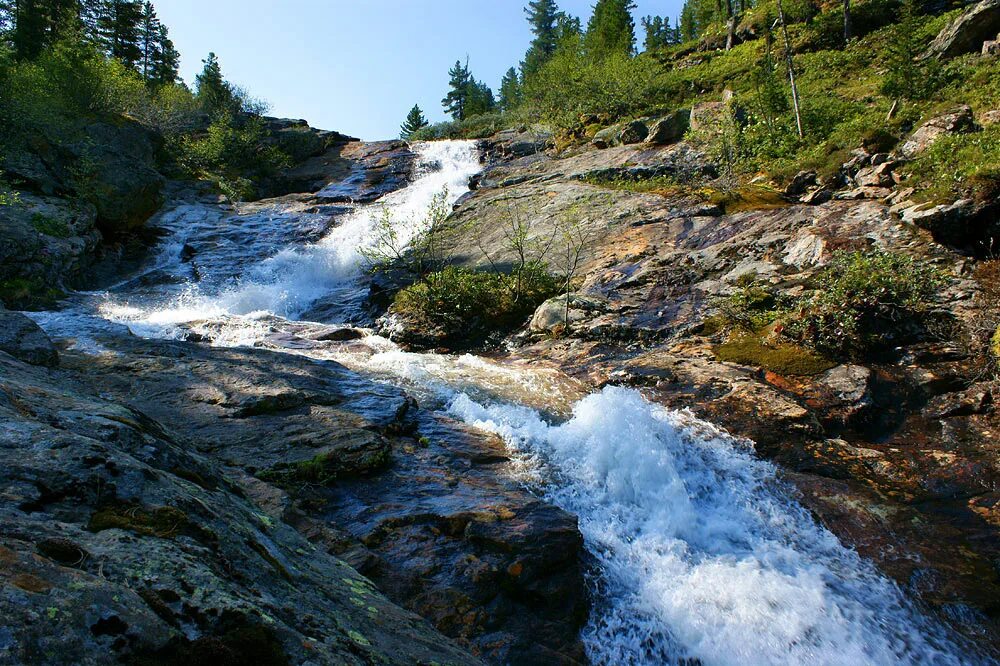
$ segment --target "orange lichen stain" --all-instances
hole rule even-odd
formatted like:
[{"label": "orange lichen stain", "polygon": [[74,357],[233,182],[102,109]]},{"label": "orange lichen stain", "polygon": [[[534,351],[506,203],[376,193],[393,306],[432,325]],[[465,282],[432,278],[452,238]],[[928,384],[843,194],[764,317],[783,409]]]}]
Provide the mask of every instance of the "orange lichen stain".
[{"label": "orange lichen stain", "polygon": [[46,581],[38,577],[31,574],[18,574],[12,580],[13,585],[22,590],[33,593],[44,593],[51,589],[52,585]]}]

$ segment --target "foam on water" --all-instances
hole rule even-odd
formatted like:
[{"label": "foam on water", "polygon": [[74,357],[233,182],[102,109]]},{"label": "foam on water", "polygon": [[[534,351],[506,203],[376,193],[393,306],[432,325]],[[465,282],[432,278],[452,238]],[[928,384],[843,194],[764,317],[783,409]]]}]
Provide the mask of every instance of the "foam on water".
[{"label": "foam on water", "polygon": [[571,420],[553,426],[532,409],[504,404],[483,405],[460,393],[453,398],[449,412],[474,426],[501,435],[515,452],[542,467],[549,482],[542,489],[549,499],[578,516],[589,552],[597,559],[596,606],[583,638],[596,664],[662,664],[693,656],[706,664],[958,664],[975,662],[948,638],[946,631],[921,615],[892,583],[811,519],[776,479],[774,466],[755,457],[751,447],[694,418],[653,405],[632,389],[609,387],[576,403]]}]

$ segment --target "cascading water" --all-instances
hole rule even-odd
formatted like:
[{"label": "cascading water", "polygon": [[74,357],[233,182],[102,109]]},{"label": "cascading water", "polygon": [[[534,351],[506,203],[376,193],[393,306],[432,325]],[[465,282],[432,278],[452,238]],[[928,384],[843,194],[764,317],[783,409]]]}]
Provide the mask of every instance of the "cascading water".
[{"label": "cascading water", "polygon": [[[771,465],[756,458],[751,447],[686,414],[654,406],[633,390],[612,387],[585,397],[579,387],[550,371],[495,363],[478,357],[408,353],[379,336],[369,336],[358,346],[336,344],[284,351],[339,361],[355,369],[418,390],[428,403],[471,425],[503,436],[516,458],[511,471],[551,501],[576,514],[592,560],[595,606],[583,638],[594,664],[665,664],[694,658],[705,664],[955,664],[977,662],[943,627],[922,614],[895,586],[818,524],[791,497]],[[362,248],[373,244],[375,224],[384,206],[391,210],[401,239],[410,240],[422,231],[423,214],[434,196],[447,186],[451,202],[466,191],[469,178],[480,168],[472,142],[443,142],[418,145],[420,164],[415,182],[374,205],[358,207],[316,243],[296,243],[290,230],[314,227],[318,219],[279,208],[238,217],[205,205],[184,205],[165,214],[159,222],[172,232],[150,271],[160,278],[127,282],[105,294],[81,294],[77,308],[36,318],[56,336],[85,338],[86,328],[117,322],[144,336],[175,336],[185,322],[218,344],[268,344],[268,334],[310,325],[294,320],[319,298],[340,301],[346,319],[363,300]],[[196,269],[184,261],[185,246],[195,248]]]}]

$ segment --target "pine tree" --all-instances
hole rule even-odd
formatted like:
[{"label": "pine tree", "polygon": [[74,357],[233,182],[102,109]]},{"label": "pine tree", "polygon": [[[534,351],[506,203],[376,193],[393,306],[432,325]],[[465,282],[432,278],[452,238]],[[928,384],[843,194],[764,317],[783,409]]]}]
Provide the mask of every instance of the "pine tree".
[{"label": "pine tree", "polygon": [[79,10],[76,0],[17,0],[8,9],[8,18],[12,25],[11,42],[17,57],[21,59],[30,59],[36,57],[44,48],[58,39],[62,28],[78,18]]},{"label": "pine tree", "polygon": [[162,24],[157,17],[152,3],[147,1],[143,5],[143,11],[140,35],[140,43],[142,54],[140,73],[145,81],[150,82],[153,77],[154,62],[159,58],[162,47],[160,40]]},{"label": "pine tree", "polygon": [[522,70],[525,77],[530,77],[535,73],[549,60],[556,50],[559,41],[558,28],[558,21],[561,14],[558,9],[555,0],[533,0],[524,8],[534,37],[524,59]]},{"label": "pine tree", "polygon": [[653,51],[664,47],[674,43],[674,31],[670,26],[669,18],[665,18],[657,16],[647,16],[640,21],[645,31],[644,48],[645,51]]},{"label": "pine tree", "polygon": [[470,83],[474,82],[468,67],[468,61],[464,66],[459,60],[449,71],[449,82],[450,90],[442,101],[443,108],[456,120],[462,120],[467,117],[466,110],[470,88]]},{"label": "pine tree", "polygon": [[140,38],[143,19],[143,4],[137,0],[107,0],[103,5],[97,19],[98,36],[108,54],[116,58],[128,67],[138,69],[143,56]]},{"label": "pine tree", "polygon": [[470,73],[470,82],[468,88],[467,98],[464,118],[469,118],[494,111],[496,107],[496,101],[493,91],[485,83],[472,79]]},{"label": "pine tree", "polygon": [[166,85],[175,83],[179,75],[180,54],[176,49],[173,42],[169,39],[167,27],[161,24],[159,28],[158,45],[159,47],[152,62],[152,68],[149,80],[153,85]]},{"label": "pine tree", "polygon": [[418,104],[415,104],[409,112],[404,122],[401,126],[401,138],[405,140],[410,138],[415,132],[429,125],[429,124]]},{"label": "pine tree", "polygon": [[499,104],[501,109],[506,112],[510,111],[519,106],[522,100],[523,94],[521,81],[515,68],[511,67],[505,74],[501,80]]},{"label": "pine tree", "polygon": [[584,44],[586,51],[591,58],[598,59],[617,54],[632,56],[635,51],[635,26],[631,12],[636,6],[633,0],[598,0],[586,29]]},{"label": "pine tree", "polygon": [[678,23],[678,27],[680,34],[680,40],[683,42],[691,41],[699,37],[699,32],[693,5],[689,0],[683,6],[680,18]]},{"label": "pine tree", "polygon": [[221,66],[216,55],[213,51],[208,55],[207,59],[203,61],[204,67],[201,73],[196,76],[196,95],[202,108],[209,114],[230,113],[235,112],[234,103],[234,95],[231,87],[225,80],[222,74]]}]

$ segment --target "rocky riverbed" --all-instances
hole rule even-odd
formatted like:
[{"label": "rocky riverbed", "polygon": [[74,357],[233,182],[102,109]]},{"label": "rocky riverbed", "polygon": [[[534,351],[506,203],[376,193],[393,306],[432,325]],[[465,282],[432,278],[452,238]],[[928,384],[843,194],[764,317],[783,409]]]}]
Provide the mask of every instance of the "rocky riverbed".
[{"label": "rocky riverbed", "polygon": [[[515,337],[514,360],[550,364],[596,387],[612,384],[636,387],[657,403],[688,410],[755,442],[757,453],[778,463],[806,506],[838,536],[967,633],[996,644],[1000,524],[996,519],[1000,422],[993,405],[996,391],[984,342],[997,322],[993,265],[978,252],[997,231],[995,212],[969,202],[931,207],[902,202],[910,192],[886,175],[877,191],[853,189],[873,178],[872,162],[891,165],[903,156],[873,156],[859,152],[838,183],[816,184],[815,174],[805,174],[785,192],[755,204],[707,200],[696,187],[720,187],[715,170],[690,144],[630,140],[623,129],[621,140],[557,152],[538,134],[509,132],[482,143],[488,163],[473,192],[460,202],[443,237],[454,263],[483,267],[513,259],[503,234],[513,207],[524,216],[533,238],[557,238],[553,257],[559,256],[557,226],[570,215],[593,240],[586,245],[577,291],[567,311],[563,297],[541,307],[529,327]],[[717,349],[725,339],[714,323],[719,301],[749,276],[792,298],[807,288],[835,251],[873,249],[903,253],[942,268],[951,279],[938,301],[936,315],[947,324],[926,337],[901,343],[877,361],[828,366],[809,374],[791,374],[720,360]],[[962,123],[948,117],[918,129],[911,144],[917,151],[947,131],[974,131],[969,109],[961,109]],[[636,191],[614,183],[637,182],[663,176],[694,185],[670,194]]]},{"label": "rocky riverbed", "polygon": [[[905,660],[934,644],[955,655],[949,631],[990,650],[997,645],[998,560],[994,391],[967,333],[993,315],[977,255],[907,218],[884,197],[800,178],[800,188],[745,206],[680,192],[665,194],[609,186],[623,179],[671,178],[687,183],[718,184],[718,169],[670,128],[687,117],[654,124],[646,142],[622,145],[617,130],[596,144],[557,152],[544,132],[507,132],[479,144],[482,168],[461,144],[418,154],[401,142],[320,141],[296,168],[273,182],[277,198],[234,207],[203,191],[170,184],[167,205],[148,225],[163,241],[105,290],[72,294],[62,310],[31,315],[0,311],[0,407],[5,475],[0,558],[4,560],[0,662],[101,663],[109,652],[131,663],[470,663],[563,664],[741,654],[796,659],[803,650]],[[381,202],[412,217],[441,184],[451,184],[455,206],[441,236],[450,262],[479,267],[509,263],[503,229],[513,213],[560,252],[556,229],[570,216],[586,242],[573,296],[545,304],[502,348],[481,356],[412,353],[367,329],[373,308],[357,251]],[[877,363],[831,364],[812,375],[784,374],[718,359],[721,334],[710,326],[718,300],[749,273],[787,294],[798,294],[836,250],[870,247],[904,252],[934,263],[954,277],[938,308],[954,325],[933,339],[905,343]],[[731,608],[752,608],[781,625],[818,597],[822,602],[802,636],[784,641],[740,622]],[[894,580],[915,605],[814,523],[813,518]],[[748,567],[774,584],[767,609],[757,606]],[[982,211],[941,210],[980,231]],[[711,595],[716,574],[736,587],[727,602]],[[841,640],[829,617],[844,612],[854,634]],[[736,437],[686,415],[659,411],[659,405],[690,410]],[[411,337],[397,320],[392,336],[433,342],[433,331]],[[925,606],[938,610],[933,629],[918,619]]]}]

